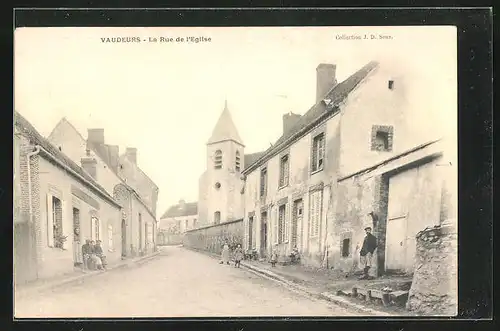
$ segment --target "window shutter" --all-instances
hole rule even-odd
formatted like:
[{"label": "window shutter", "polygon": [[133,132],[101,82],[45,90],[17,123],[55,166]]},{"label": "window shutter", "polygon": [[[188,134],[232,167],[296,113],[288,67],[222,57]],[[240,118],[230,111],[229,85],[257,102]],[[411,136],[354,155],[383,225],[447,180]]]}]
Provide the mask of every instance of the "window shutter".
[{"label": "window shutter", "polygon": [[275,239],[275,241],[273,242],[278,243],[279,241],[279,212],[276,208],[272,215],[275,217],[271,217],[271,221],[273,222],[273,236]]},{"label": "window shutter", "polygon": [[68,247],[68,243],[71,242],[69,239],[68,231],[67,226],[65,226],[64,222],[66,218],[66,201],[61,200],[61,222],[60,227],[61,225],[61,230],[60,234],[64,237],[65,236],[67,236],[66,241],[62,242],[62,247],[63,249],[67,249]]},{"label": "window shutter", "polygon": [[111,225],[108,225],[108,250],[113,250],[113,230]]},{"label": "window shutter", "polygon": [[50,247],[54,247],[54,232],[53,203],[53,199],[52,195],[48,194],[47,195],[47,245]]},{"label": "window shutter", "polygon": [[285,220],[285,242],[290,241],[290,221],[289,210],[288,205],[285,205],[285,216],[284,214]]}]

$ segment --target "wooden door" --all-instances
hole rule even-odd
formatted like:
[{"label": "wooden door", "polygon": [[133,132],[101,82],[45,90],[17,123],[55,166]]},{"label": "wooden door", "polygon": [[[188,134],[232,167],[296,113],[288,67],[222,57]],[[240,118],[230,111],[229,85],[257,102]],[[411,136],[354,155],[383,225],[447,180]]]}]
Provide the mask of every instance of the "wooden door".
[{"label": "wooden door", "polygon": [[261,224],[260,249],[260,253],[261,257],[266,257],[267,255],[267,238],[268,234],[267,225],[267,213],[262,213],[261,216]]},{"label": "wooden door", "polygon": [[300,224],[302,224],[303,207],[303,203],[302,200],[296,200],[294,203],[292,213],[292,218],[291,241],[291,245],[292,249],[296,247],[301,246],[302,238],[301,239],[298,231],[299,225]]},{"label": "wooden door", "polygon": [[393,176],[389,180],[388,213],[387,221],[385,257],[385,270],[405,272],[414,265],[409,266],[409,260],[407,254],[408,246],[415,243],[408,239],[408,222],[410,205],[414,198],[415,188],[418,182],[418,168],[413,168]]}]

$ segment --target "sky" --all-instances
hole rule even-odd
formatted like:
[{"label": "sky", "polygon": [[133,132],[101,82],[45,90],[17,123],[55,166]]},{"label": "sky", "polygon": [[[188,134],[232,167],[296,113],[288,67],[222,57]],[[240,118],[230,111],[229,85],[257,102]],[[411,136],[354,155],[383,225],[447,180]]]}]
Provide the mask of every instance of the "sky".
[{"label": "sky", "polygon": [[[181,200],[197,201],[198,179],[206,167],[206,143],[227,99],[228,107],[245,146],[245,154],[266,150],[282,134],[282,115],[287,112],[303,114],[314,104],[316,89],[316,68],[319,63],[332,63],[337,65],[337,81],[342,81],[371,60],[409,59],[419,68],[434,72],[456,67],[456,31],[454,27],[318,27],[144,28],[22,28],[15,30],[14,49],[15,109],[28,119],[46,137],[61,118],[66,117],[85,138],[88,128],[104,128],[105,143],[119,145],[121,154],[128,147],[136,147],[138,151],[138,164],[159,187],[158,218],[169,206]],[[149,38],[172,38],[203,37],[211,40],[203,42],[148,42]],[[101,38],[138,37],[142,42],[104,43]],[[368,35],[368,40],[337,39],[355,34],[361,36]],[[370,40],[370,34],[384,34],[393,38]]]}]

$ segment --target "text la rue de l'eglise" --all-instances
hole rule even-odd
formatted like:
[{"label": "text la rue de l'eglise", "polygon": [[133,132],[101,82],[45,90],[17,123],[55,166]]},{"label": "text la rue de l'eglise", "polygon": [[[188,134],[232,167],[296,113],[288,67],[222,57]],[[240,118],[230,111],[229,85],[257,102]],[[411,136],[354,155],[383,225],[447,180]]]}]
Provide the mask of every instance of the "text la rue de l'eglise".
[{"label": "text la rue de l'eglise", "polygon": [[135,43],[148,42],[157,43],[155,42],[162,43],[197,43],[210,42],[212,41],[211,37],[203,37],[205,36],[197,37],[190,37],[192,36],[184,37],[166,37],[160,36],[162,37],[148,37],[144,38],[138,37],[100,37],[102,43]]}]

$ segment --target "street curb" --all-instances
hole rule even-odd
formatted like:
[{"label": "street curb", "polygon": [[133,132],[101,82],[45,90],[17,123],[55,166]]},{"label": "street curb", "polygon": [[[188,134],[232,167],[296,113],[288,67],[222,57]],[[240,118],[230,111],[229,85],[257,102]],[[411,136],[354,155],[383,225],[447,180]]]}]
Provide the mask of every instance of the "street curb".
[{"label": "street curb", "polygon": [[[297,284],[285,278],[270,271],[262,269],[246,263],[242,261],[240,265],[256,274],[257,274],[279,283],[288,289],[306,296],[325,301],[331,302],[342,307],[364,313],[369,315],[389,317],[390,316],[397,316],[397,315],[384,312],[366,307],[349,301],[337,295],[326,292],[320,293],[316,293],[305,287]],[[212,253],[188,247],[184,247],[190,250],[201,253],[218,259],[218,256]]]},{"label": "street curb", "polygon": [[33,288],[28,288],[24,289],[22,288],[14,290],[18,296],[22,296],[30,294],[43,292],[76,283],[81,283],[86,279],[105,274],[108,272],[113,271],[127,267],[136,264],[141,264],[146,262],[152,259],[161,253],[158,251],[146,256],[138,258],[134,260],[125,261],[118,264],[110,268],[105,271],[96,271],[64,279],[59,282],[52,284],[41,285],[37,287]]}]

